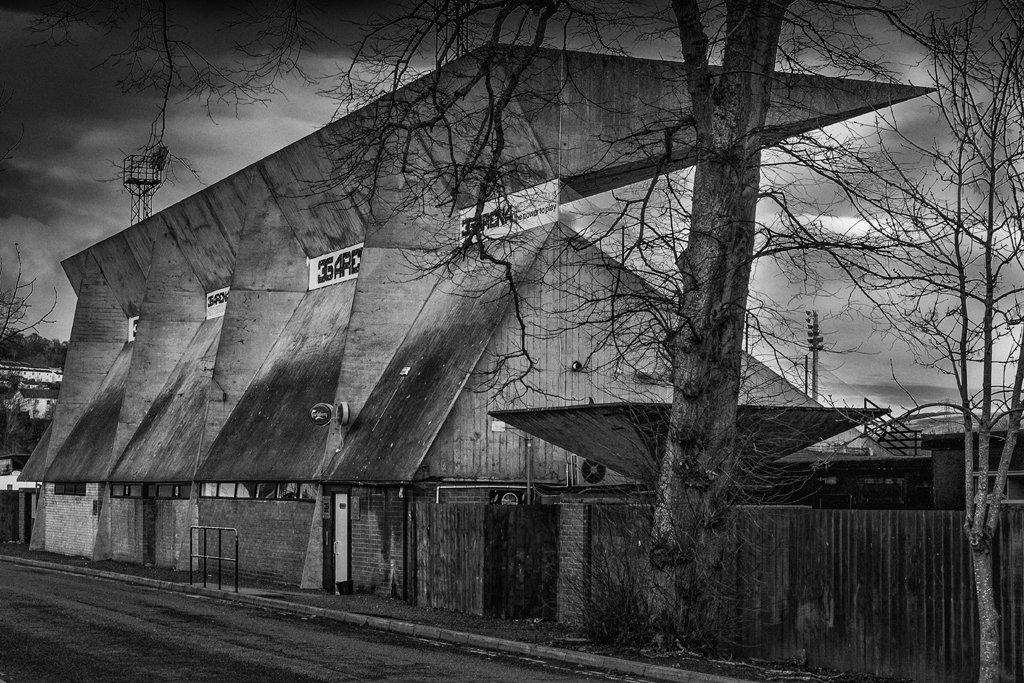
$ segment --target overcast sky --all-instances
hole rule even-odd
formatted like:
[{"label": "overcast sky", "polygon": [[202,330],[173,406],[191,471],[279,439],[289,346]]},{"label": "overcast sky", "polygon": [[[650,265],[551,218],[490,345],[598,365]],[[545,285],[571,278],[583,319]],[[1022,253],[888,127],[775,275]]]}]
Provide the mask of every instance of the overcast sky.
[{"label": "overcast sky", "polygon": [[[27,31],[34,3],[0,3],[0,81],[11,98],[0,113],[0,152],[17,143],[0,172],[0,253],[8,264],[16,242],[20,247],[26,271],[37,279],[36,308],[58,294],[53,323],[39,327],[44,336],[68,339],[76,298],[60,266],[60,260],[128,226],[131,198],[123,192],[118,177],[121,158],[146,142],[157,101],[152,95],[122,95],[115,70],[99,66],[117,40],[97,33],[77,32],[74,45],[33,45],[42,37]],[[330,120],[338,103],[317,93],[317,88],[292,81],[282,83],[283,92],[266,104],[214,111],[213,118],[197,102],[175,102],[169,112],[167,143],[175,153],[188,158],[200,174],[199,180],[181,171],[156,194],[153,210],[160,210],[321,127]],[[850,311],[842,299],[802,291],[768,264],[757,268],[755,286],[792,307],[794,318],[802,318],[805,306],[820,309],[827,343],[845,352],[823,354],[823,392],[852,403],[866,396],[884,404],[908,405],[908,399],[892,380],[890,365],[920,402],[953,395],[948,380],[915,367],[905,349],[895,348]],[[227,37],[209,29],[219,17],[205,19],[199,4],[175,3],[193,28],[191,36],[214,53],[228,47]],[[360,19],[374,3],[344,3],[337,16],[323,18],[343,45],[350,42],[355,28],[337,19]],[[314,73],[332,73],[345,64],[345,48],[327,44],[306,63]],[[926,108],[902,105],[901,115],[915,125],[929,125]],[[674,45],[643,45],[645,55],[672,53]]]}]

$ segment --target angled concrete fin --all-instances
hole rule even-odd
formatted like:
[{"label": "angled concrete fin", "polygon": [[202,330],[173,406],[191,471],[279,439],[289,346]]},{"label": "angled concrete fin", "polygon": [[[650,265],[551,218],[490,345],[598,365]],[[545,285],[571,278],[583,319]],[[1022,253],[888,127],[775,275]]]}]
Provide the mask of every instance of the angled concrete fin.
[{"label": "angled concrete fin", "polygon": [[114,445],[114,454],[119,454],[137,429],[157,394],[206,315],[205,293],[187,261],[169,232],[162,228],[156,238],[145,297],[142,303],[131,362]]},{"label": "angled concrete fin", "polygon": [[94,395],[64,441],[57,450],[44,476],[44,481],[79,482],[104,482],[116,456],[113,450],[119,416],[132,356],[132,343],[124,342],[119,354]]},{"label": "angled concrete fin", "polygon": [[291,318],[279,333],[276,342],[209,448],[196,473],[198,481],[290,480],[307,481],[316,478],[328,432],[328,427],[315,425],[308,418],[309,411],[315,403],[332,401],[337,387],[345,329],[349,321],[355,282],[351,280],[307,292]]},{"label": "angled concrete fin", "polygon": [[262,180],[254,178],[250,190],[247,213],[232,276],[231,288],[220,338],[213,378],[210,384],[203,441],[204,448],[211,444],[267,356],[307,289],[308,273],[306,257],[286,219]]},{"label": "angled concrete fin", "polygon": [[[490,263],[480,263],[470,256],[466,263],[436,285],[354,420],[340,448],[326,468],[324,478],[329,481],[410,481],[422,461],[508,306],[508,274],[503,266]],[[504,245],[513,280],[517,282],[527,273],[552,228],[548,225],[522,234],[518,243]]]},{"label": "angled concrete fin", "polygon": [[192,480],[205,427],[205,413],[207,394],[222,325],[224,317],[203,321],[184,351],[115,464],[109,476],[110,481],[133,482],[186,482]]},{"label": "angled concrete fin", "polygon": [[40,452],[42,459],[32,458],[25,468],[32,480],[42,480],[50,464],[65,440],[93,399],[115,361],[122,353],[127,337],[128,320],[91,253],[86,253],[83,268],[83,278],[75,313],[64,370],[64,377],[50,430],[51,436],[49,445],[45,452]]}]

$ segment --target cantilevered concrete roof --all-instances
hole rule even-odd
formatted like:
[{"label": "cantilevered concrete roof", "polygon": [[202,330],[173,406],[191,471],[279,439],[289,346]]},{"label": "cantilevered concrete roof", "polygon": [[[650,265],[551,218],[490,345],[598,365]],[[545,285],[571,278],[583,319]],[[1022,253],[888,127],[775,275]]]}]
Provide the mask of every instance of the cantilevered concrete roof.
[{"label": "cantilevered concrete roof", "polygon": [[[605,403],[552,408],[490,411],[490,415],[528,433],[629,477],[644,481],[653,481],[658,470],[658,456],[666,438],[671,405],[665,403]],[[797,406],[740,405],[737,417],[737,441],[743,449],[762,457],[780,457],[795,452],[887,413],[885,409],[864,409]]]}]

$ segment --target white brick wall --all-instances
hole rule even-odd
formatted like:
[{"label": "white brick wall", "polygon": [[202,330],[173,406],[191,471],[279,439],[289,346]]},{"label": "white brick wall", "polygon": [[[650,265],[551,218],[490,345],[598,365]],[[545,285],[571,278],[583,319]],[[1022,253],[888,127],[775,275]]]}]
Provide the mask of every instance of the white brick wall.
[{"label": "white brick wall", "polygon": [[69,555],[92,556],[98,528],[98,516],[93,514],[93,504],[99,497],[99,484],[91,483],[86,485],[86,495],[82,496],[54,494],[54,483],[46,483],[42,501],[46,513],[44,550],[55,553]]}]

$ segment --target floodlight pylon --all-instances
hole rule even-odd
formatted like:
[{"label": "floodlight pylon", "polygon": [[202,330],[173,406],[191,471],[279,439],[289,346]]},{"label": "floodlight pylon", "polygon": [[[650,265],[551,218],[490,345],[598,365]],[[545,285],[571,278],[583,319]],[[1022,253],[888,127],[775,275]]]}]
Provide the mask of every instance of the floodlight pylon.
[{"label": "floodlight pylon", "polygon": [[131,224],[133,225],[151,216],[152,197],[163,182],[164,172],[169,153],[165,146],[159,144],[147,149],[144,153],[126,156],[123,163],[123,184],[125,188],[132,196],[132,215]]}]

